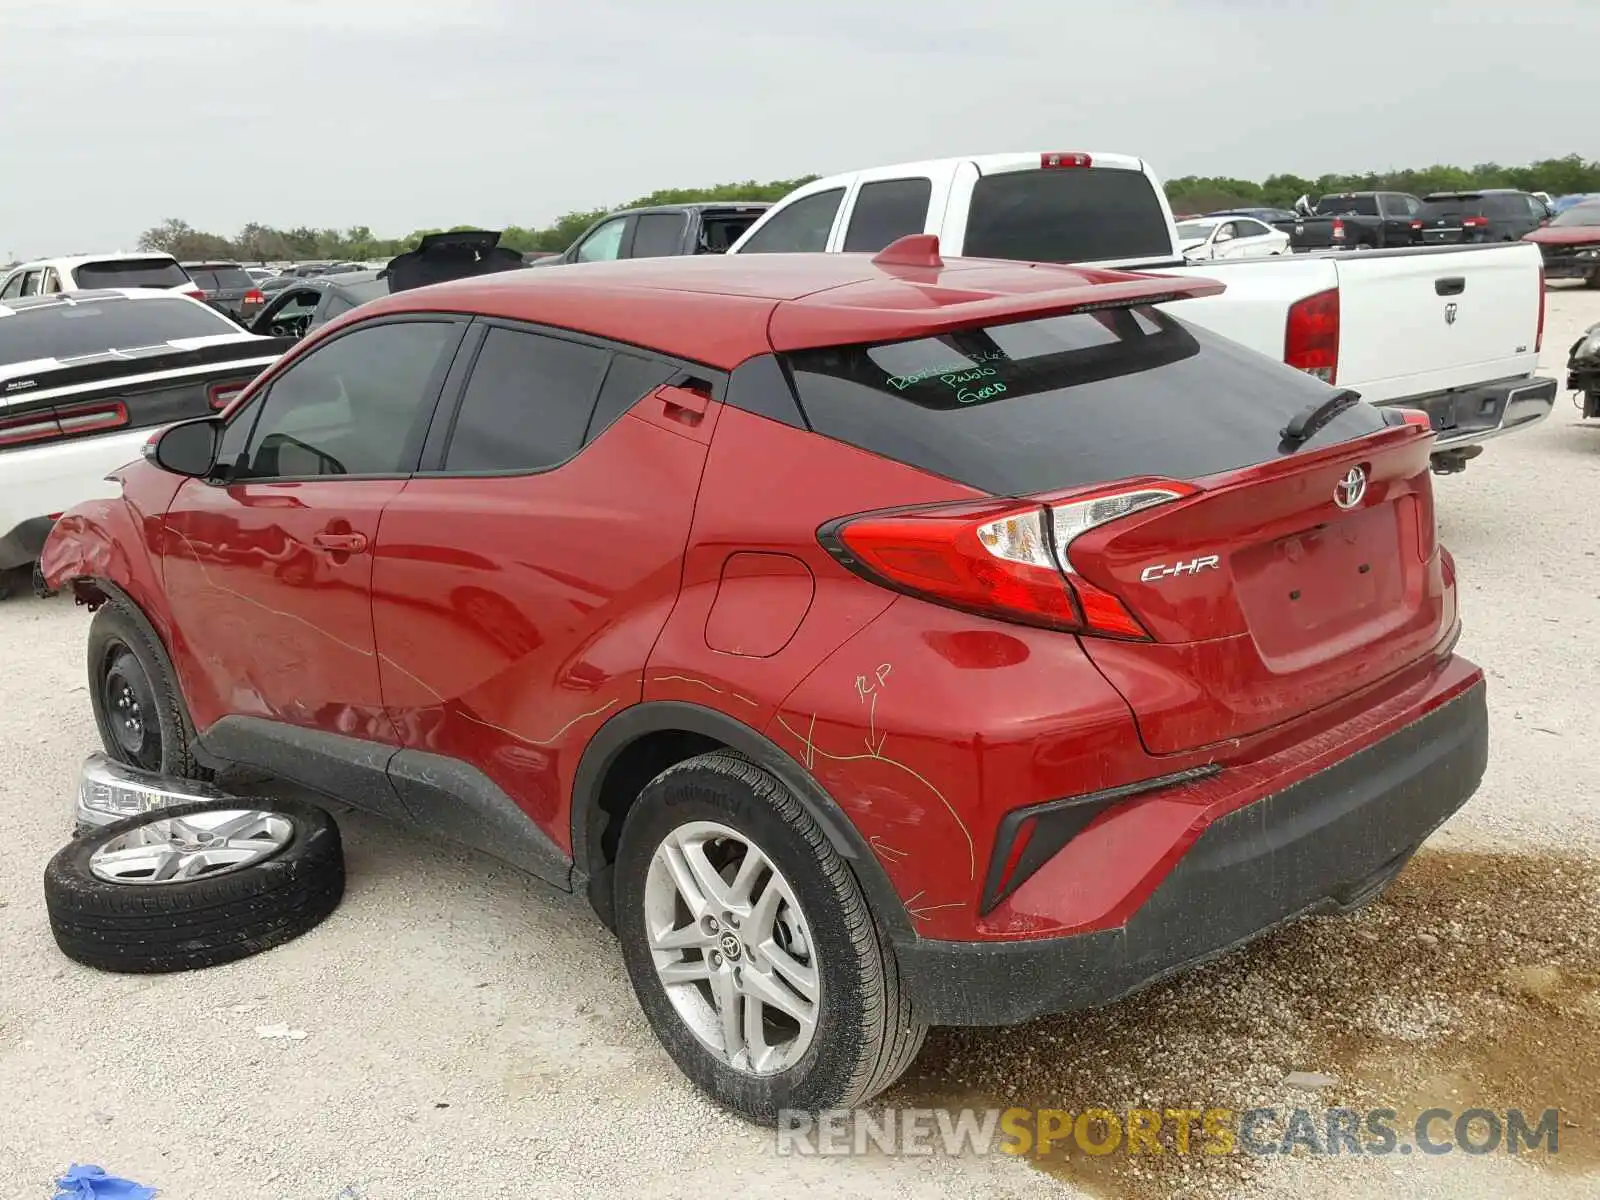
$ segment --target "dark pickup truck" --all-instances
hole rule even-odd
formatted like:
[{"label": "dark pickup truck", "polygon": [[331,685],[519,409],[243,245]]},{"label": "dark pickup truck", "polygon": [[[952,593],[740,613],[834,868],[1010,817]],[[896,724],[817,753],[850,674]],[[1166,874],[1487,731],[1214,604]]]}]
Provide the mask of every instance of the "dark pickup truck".
[{"label": "dark pickup truck", "polygon": [[1290,249],[1295,252],[1332,249],[1378,249],[1412,245],[1420,240],[1419,218],[1423,205],[1417,197],[1400,192],[1357,192],[1323,196],[1318,199],[1310,215],[1297,217],[1292,221],[1273,222],[1277,228],[1290,235]]},{"label": "dark pickup truck", "polygon": [[539,259],[529,265],[537,267],[621,259],[724,253],[771,205],[765,201],[691,203],[626,210],[611,213],[591,226],[563,253]]}]

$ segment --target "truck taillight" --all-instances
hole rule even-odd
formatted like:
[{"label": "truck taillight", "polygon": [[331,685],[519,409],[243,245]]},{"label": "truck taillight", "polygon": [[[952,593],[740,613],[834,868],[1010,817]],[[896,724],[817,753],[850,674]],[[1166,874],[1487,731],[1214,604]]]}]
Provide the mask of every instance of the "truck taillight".
[{"label": "truck taillight", "polygon": [[1339,345],[1340,317],[1340,301],[1338,289],[1334,288],[1307,297],[1290,305],[1286,325],[1284,363],[1306,372],[1330,384],[1336,383]]},{"label": "truck taillight", "polygon": [[1004,620],[1058,630],[1147,641],[1149,634],[1120,598],[1080,577],[1071,567],[1066,548],[1076,536],[1139,511],[1194,494],[1191,484],[1162,480],[1116,484],[1053,500],[991,500],[932,506],[921,510],[863,514],[831,523],[820,532],[821,542],[842,564],[872,582],[943,605]]},{"label": "truck taillight", "polygon": [[1332,239],[1342,241],[1345,237],[1345,231],[1342,219],[1336,217],[1333,221],[1330,235]]},{"label": "truck taillight", "polygon": [[1541,260],[1538,278],[1539,304],[1536,332],[1535,349],[1536,354],[1542,350],[1542,340],[1545,326],[1546,314],[1546,275],[1544,266]]},{"label": "truck taillight", "polygon": [[1086,168],[1092,166],[1092,158],[1089,154],[1080,152],[1046,152],[1041,154],[1040,169],[1069,168]]}]

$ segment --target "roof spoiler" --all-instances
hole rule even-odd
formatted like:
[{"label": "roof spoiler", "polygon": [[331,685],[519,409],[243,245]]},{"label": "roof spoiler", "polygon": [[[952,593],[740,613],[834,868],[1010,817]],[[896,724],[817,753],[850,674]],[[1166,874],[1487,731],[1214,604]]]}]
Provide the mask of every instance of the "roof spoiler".
[{"label": "roof spoiler", "polygon": [[468,277],[521,268],[525,265],[519,252],[500,245],[501,231],[457,230],[424,235],[416,249],[394,257],[378,275],[388,280],[391,293]]}]

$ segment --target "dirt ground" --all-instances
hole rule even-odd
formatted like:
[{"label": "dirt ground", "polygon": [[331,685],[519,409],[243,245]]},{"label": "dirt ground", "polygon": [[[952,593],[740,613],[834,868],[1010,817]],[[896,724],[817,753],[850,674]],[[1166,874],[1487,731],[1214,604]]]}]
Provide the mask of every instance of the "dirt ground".
[{"label": "dirt ground", "polygon": [[[1492,446],[1463,475],[1436,480],[1442,535],[1458,561],[1467,630],[1461,649],[1491,675],[1492,759],[1482,789],[1376,904],[1354,916],[1305,922],[1225,961],[1106,1010],[1005,1031],[938,1031],[886,1104],[1132,1108],[1393,1108],[1400,1129],[1426,1108],[1562,1109],[1558,1154],[1163,1155],[801,1158],[776,1156],[772,1137],[709,1108],[681,1079],[645,1029],[612,944],[582,906],[483,858],[423,844],[365,818],[344,821],[351,886],[343,908],[311,935],[252,960],[192,975],[150,978],[102,976],[62,959],[46,927],[38,879],[47,858],[67,838],[75,766],[96,745],[83,680],[84,613],[63,599],[0,603],[0,806],[12,822],[0,845],[0,1195],[33,1200],[72,1162],[91,1162],[161,1189],[163,1200],[419,1200],[564,1195],[944,1197],[1293,1197],[1297,1200],[1572,1198],[1600,1195],[1600,779],[1593,741],[1600,704],[1600,423],[1583,427],[1565,394],[1549,422]],[[1556,374],[1579,330],[1600,319],[1600,293],[1553,286],[1543,363]],[[262,1040],[256,1029],[281,1023],[306,1033],[303,1040]],[[1326,1076],[1313,1087],[1290,1087],[1291,1071]]]}]

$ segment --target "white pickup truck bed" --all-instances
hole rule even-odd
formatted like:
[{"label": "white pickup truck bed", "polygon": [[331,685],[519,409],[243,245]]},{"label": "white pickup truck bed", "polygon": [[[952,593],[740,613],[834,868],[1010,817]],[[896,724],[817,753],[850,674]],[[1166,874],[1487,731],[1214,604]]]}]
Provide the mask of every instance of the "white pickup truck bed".
[{"label": "white pickup truck bed", "polygon": [[815,180],[776,202],[728,253],[877,251],[907,233],[937,234],[944,255],[1018,259],[1214,278],[1226,284],[1225,293],[1168,305],[1174,314],[1351,390],[1371,402],[1423,409],[1438,431],[1436,469],[1458,471],[1485,441],[1544,419],[1554,405],[1556,381],[1535,376],[1544,317],[1542,261],[1537,246],[1518,244],[1335,252],[1187,264],[1180,255],[1173,218],[1159,181],[1143,160],[1113,153],[1035,153],[954,158],[873,168]]}]

